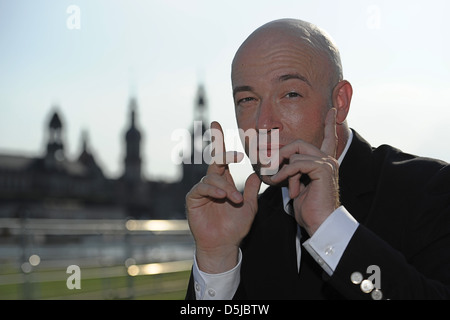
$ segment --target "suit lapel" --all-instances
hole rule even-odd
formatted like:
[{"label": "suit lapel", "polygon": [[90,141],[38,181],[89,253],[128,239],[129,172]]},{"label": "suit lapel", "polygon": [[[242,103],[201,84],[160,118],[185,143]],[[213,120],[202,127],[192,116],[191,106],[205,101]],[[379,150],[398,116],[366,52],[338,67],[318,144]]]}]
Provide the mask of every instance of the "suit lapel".
[{"label": "suit lapel", "polygon": [[340,167],[339,172],[340,198],[341,202],[346,208],[358,221],[363,222],[372,205],[373,196],[376,186],[374,181],[376,181],[375,172],[373,163],[372,148],[369,143],[362,138],[356,131],[353,131],[353,138],[352,143]]}]

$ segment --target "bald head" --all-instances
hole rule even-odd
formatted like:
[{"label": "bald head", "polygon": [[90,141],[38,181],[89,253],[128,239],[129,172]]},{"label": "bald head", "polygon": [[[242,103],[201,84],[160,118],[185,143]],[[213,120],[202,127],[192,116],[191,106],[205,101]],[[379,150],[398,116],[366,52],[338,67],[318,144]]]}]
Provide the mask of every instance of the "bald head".
[{"label": "bald head", "polygon": [[298,55],[300,59],[306,59],[308,63],[313,64],[314,68],[311,77],[320,78],[321,85],[326,85],[327,89],[332,89],[343,77],[341,61],[339,51],[337,47],[331,38],[326,32],[315,25],[305,21],[293,19],[282,19],[270,22],[262,26],[253,32],[244,42],[238,50],[233,61],[232,68],[232,77],[247,61],[244,60],[251,54],[255,58],[259,55],[266,55],[268,51],[272,50],[275,48],[289,50],[292,45],[298,49]]}]

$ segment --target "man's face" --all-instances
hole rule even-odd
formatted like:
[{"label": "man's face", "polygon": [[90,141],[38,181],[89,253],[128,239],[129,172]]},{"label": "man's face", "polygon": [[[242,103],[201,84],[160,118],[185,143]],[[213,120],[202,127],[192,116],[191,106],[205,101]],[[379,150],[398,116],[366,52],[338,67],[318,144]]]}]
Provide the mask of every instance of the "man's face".
[{"label": "man's face", "polygon": [[[237,123],[239,128],[243,130],[253,129],[258,132],[263,129],[267,130],[268,139],[272,144],[272,154],[276,153],[274,149],[282,147],[296,140],[300,139],[320,148],[323,138],[325,116],[331,105],[330,99],[331,95],[328,81],[327,62],[318,52],[313,50],[302,41],[276,35],[268,35],[245,44],[237,54],[233,63],[232,78],[233,93]],[[272,184],[269,176],[261,176],[261,162],[252,166],[265,183]],[[279,141],[271,141],[271,134],[278,128]],[[245,149],[248,156],[249,150],[248,141],[244,141]]]}]

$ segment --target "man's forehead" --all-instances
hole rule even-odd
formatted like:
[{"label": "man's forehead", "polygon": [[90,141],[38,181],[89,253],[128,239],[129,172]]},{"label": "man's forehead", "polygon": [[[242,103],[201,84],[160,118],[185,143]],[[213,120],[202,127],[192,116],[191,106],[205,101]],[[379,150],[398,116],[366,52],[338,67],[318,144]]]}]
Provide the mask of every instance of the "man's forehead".
[{"label": "man's forehead", "polygon": [[244,62],[248,65],[249,64],[257,59],[263,59],[275,55],[299,54],[313,53],[316,51],[311,45],[311,44],[303,39],[290,37],[285,35],[277,36],[268,33],[267,37],[259,37],[243,44],[236,53],[232,65],[234,67],[238,66]]},{"label": "man's forehead", "polygon": [[258,60],[258,58],[250,59],[246,61],[239,61],[233,65],[232,78],[233,87],[247,85],[251,83],[263,82],[275,84],[281,83],[290,80],[297,80],[302,82],[311,87],[316,80],[314,74],[316,69],[313,57],[302,54],[295,54],[288,58],[284,57],[278,60],[276,58],[272,59],[271,58]]},{"label": "man's forehead", "polygon": [[261,72],[267,76],[269,72],[272,78],[277,78],[285,74],[290,74],[299,73],[304,75],[312,69],[312,65],[322,59],[323,55],[308,44],[300,40],[294,41],[291,39],[283,39],[277,38],[273,42],[261,44],[257,41],[242,46],[236,54],[233,60],[232,67],[232,76],[237,74],[242,75],[249,72],[259,76]]},{"label": "man's forehead", "polygon": [[236,58],[234,61],[231,74],[233,91],[238,87],[269,83],[273,85],[284,82],[288,80],[295,81],[300,81],[310,88],[315,89],[319,88],[328,83],[331,67],[328,59],[321,53],[303,46],[293,46],[291,45],[286,47],[278,46],[276,54],[271,55],[264,52],[260,52],[253,56],[251,51],[247,51],[247,53],[241,52],[241,56]]}]

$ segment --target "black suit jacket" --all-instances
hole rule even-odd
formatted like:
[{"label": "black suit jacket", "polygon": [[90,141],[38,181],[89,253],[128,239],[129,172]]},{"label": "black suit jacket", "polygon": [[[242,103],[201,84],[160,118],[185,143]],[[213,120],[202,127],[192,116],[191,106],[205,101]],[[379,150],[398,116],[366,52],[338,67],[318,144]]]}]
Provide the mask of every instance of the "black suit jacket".
[{"label": "black suit jacket", "polygon": [[[372,275],[366,270],[371,264],[379,267],[380,288],[384,299],[450,299],[450,165],[441,161],[413,156],[386,145],[374,149],[354,131],[353,141],[340,168],[339,179],[341,202],[360,224],[348,245],[333,275],[329,277],[312,257],[302,248],[300,272],[298,272],[295,247],[296,221],[284,212],[280,188],[270,187],[259,197],[259,209],[249,233],[240,245],[243,255],[240,284],[234,299],[371,299],[371,295],[363,292],[359,285],[351,283],[351,274],[356,271],[362,274],[365,279]],[[187,298],[196,299],[191,275]]]}]

